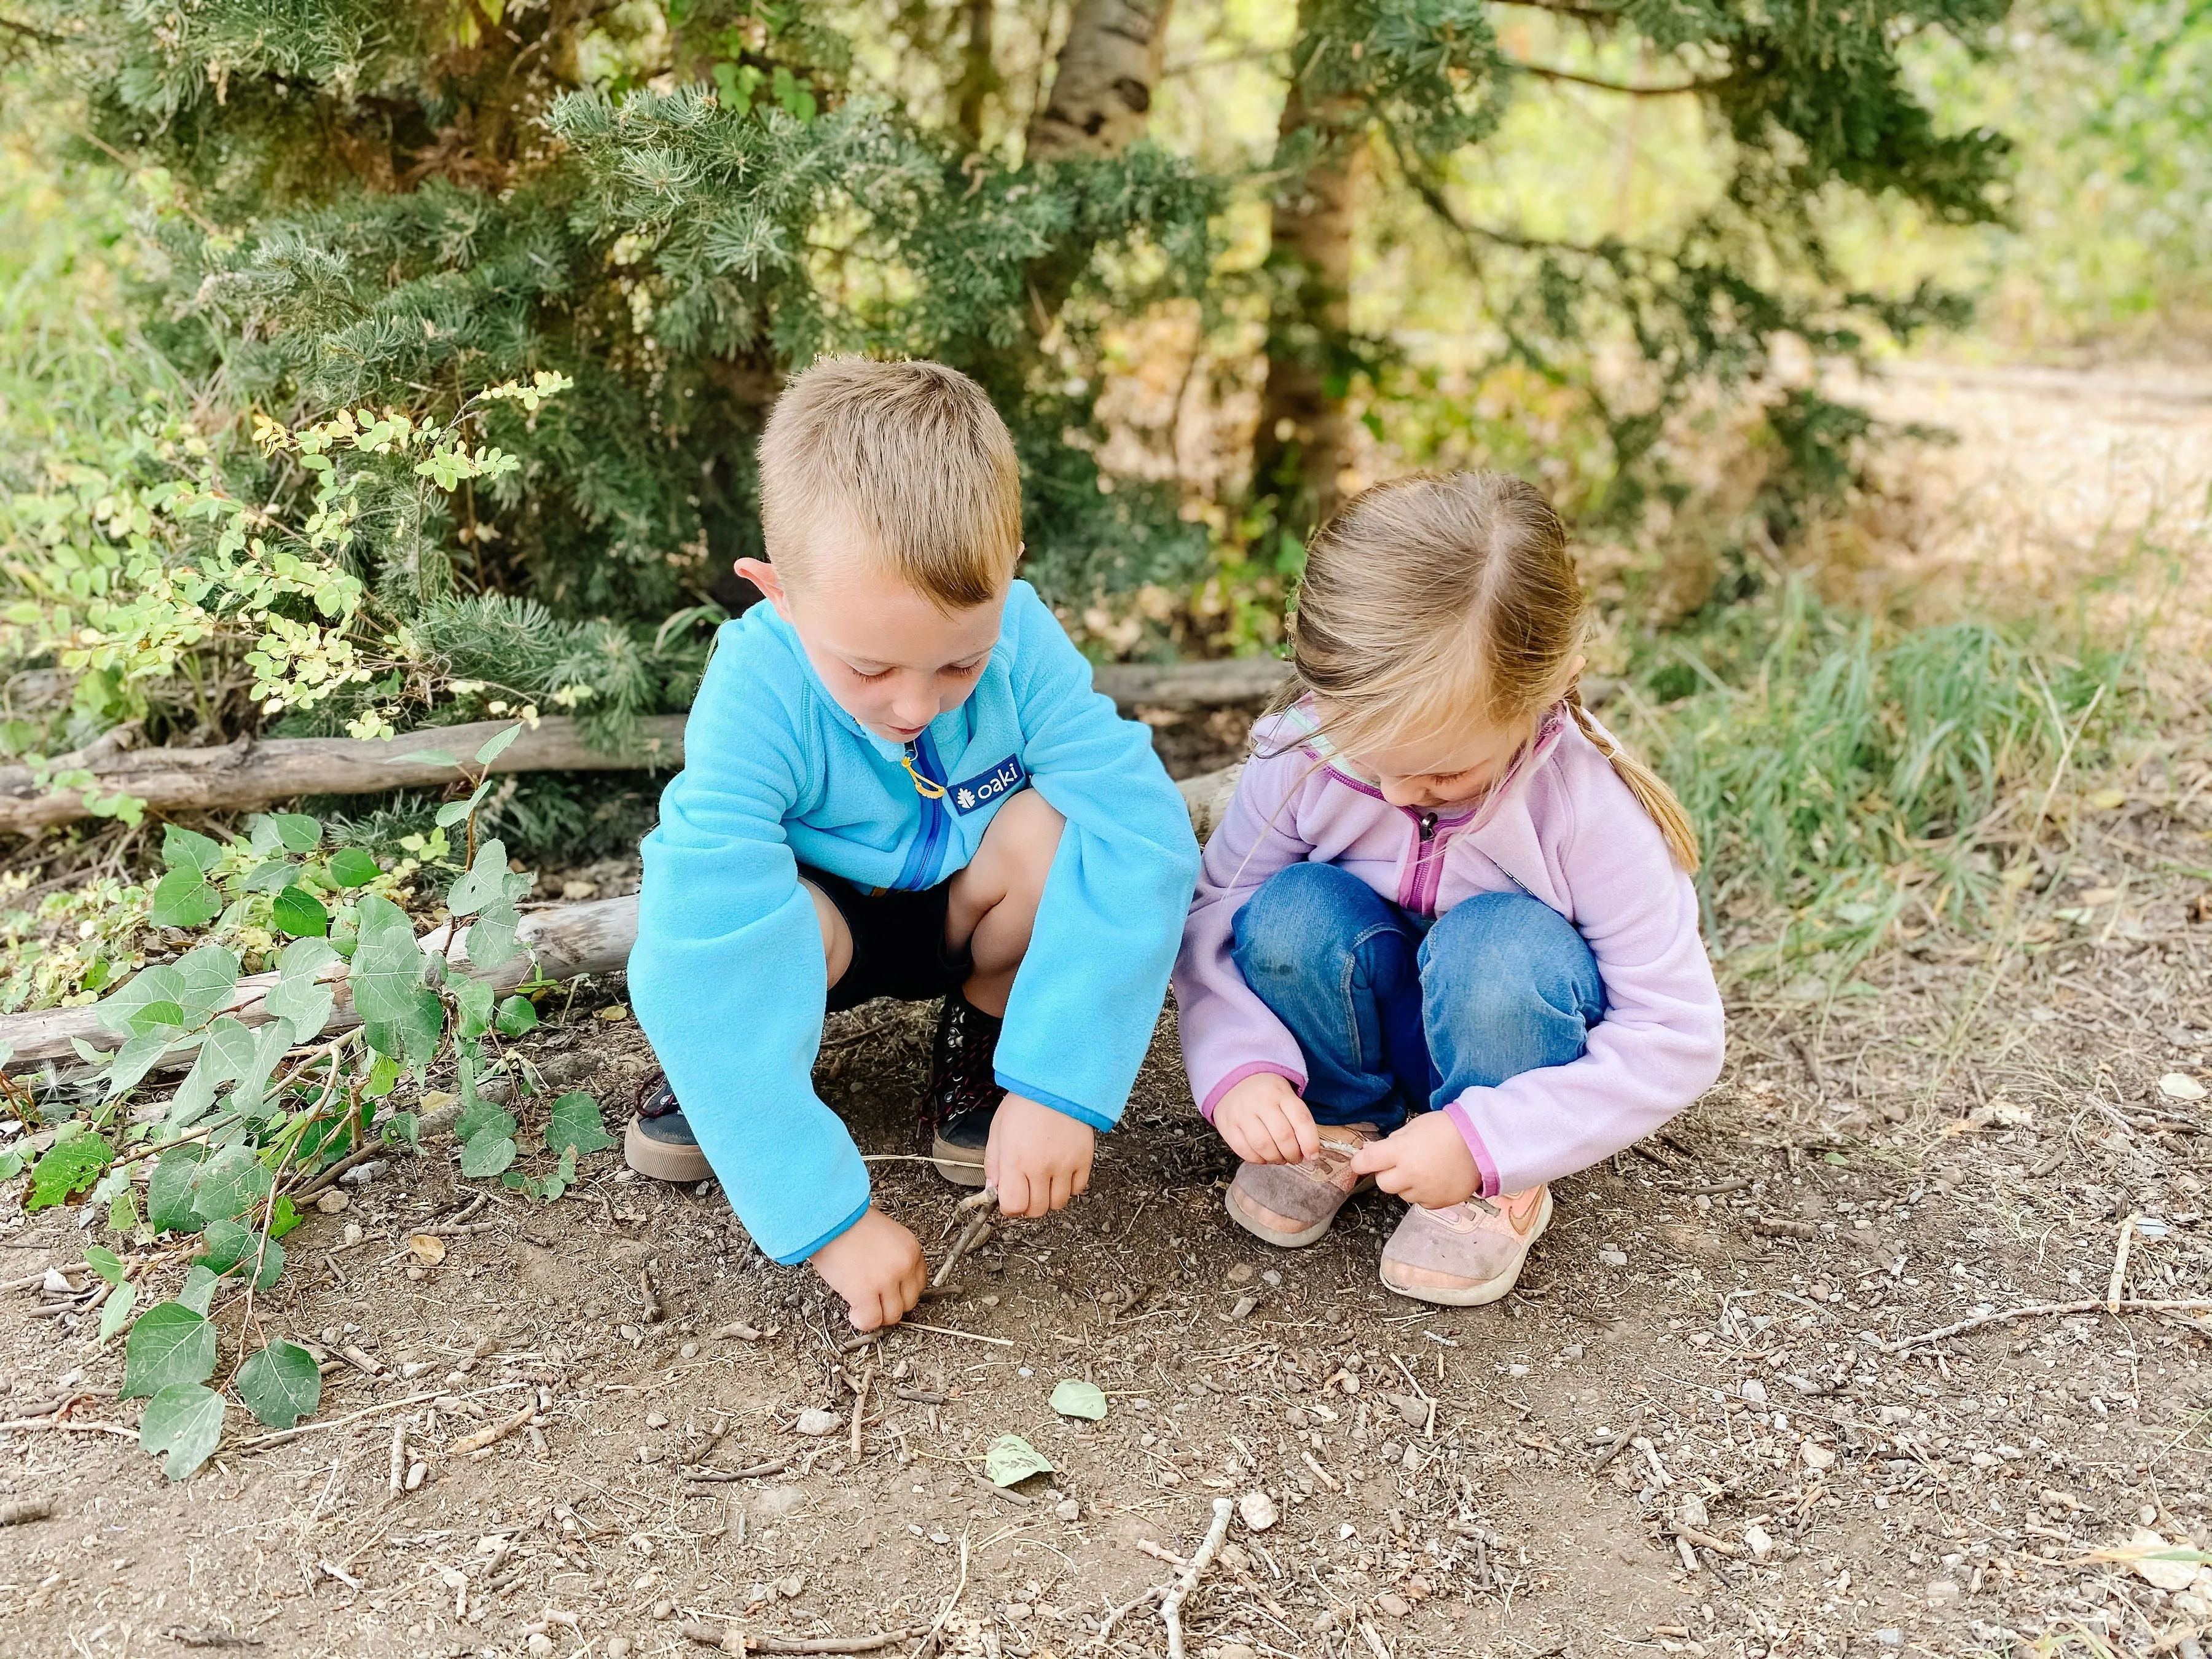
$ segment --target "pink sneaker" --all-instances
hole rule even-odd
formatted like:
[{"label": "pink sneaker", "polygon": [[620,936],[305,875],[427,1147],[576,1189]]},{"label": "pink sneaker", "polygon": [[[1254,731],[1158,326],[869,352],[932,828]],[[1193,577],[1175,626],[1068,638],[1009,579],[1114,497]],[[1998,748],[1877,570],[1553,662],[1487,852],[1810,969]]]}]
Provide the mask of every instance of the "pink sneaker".
[{"label": "pink sneaker", "polygon": [[1547,1227],[1554,1209],[1547,1185],[1489,1200],[1475,1199],[1440,1210],[1412,1206],[1382,1251],[1380,1277],[1385,1287],[1411,1298],[1446,1306],[1480,1306],[1504,1297],[1514,1286],[1532,1245]]},{"label": "pink sneaker", "polygon": [[1351,1159],[1381,1132],[1373,1125],[1319,1126],[1321,1149],[1316,1155],[1296,1164],[1242,1164],[1224,1196],[1224,1206],[1231,1218],[1253,1235],[1278,1246],[1294,1248],[1315,1243],[1326,1233],[1338,1212],[1352,1195],[1372,1185],[1372,1177],[1353,1176],[1348,1167]]}]

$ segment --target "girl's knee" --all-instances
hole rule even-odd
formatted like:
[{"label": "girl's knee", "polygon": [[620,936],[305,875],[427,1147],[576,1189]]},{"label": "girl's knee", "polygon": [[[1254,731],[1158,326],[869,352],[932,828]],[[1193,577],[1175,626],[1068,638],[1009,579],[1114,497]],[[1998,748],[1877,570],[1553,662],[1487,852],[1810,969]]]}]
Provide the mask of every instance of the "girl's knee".
[{"label": "girl's knee", "polygon": [[1233,922],[1238,960],[1273,973],[1296,971],[1335,944],[1347,945],[1370,919],[1364,912],[1379,908],[1380,902],[1358,877],[1328,863],[1305,862],[1289,865],[1265,881],[1239,910]]},{"label": "girl's knee", "polygon": [[1570,921],[1541,902],[1523,894],[1486,893],[1464,900],[1436,923],[1422,946],[1421,964],[1424,986],[1443,994],[1448,1004],[1475,1014],[1504,1017],[1540,1006],[1561,1013],[1578,1013],[1592,1024],[1603,1013],[1603,985],[1589,945]]}]

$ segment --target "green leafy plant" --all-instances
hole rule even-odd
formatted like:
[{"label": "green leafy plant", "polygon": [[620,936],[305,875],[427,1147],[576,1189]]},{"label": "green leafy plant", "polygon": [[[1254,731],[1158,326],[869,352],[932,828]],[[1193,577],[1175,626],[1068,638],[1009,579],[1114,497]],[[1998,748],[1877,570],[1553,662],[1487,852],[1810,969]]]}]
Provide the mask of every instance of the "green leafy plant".
[{"label": "green leafy plant", "polygon": [[[517,936],[530,878],[510,870],[504,843],[476,832],[488,766],[520,728],[518,722],[481,745],[468,763],[472,793],[444,808],[418,859],[389,871],[361,848],[330,845],[322,823],[302,813],[258,814],[227,843],[172,824],[162,842],[165,872],[149,898],[155,924],[182,945],[169,960],[149,963],[96,1005],[112,1049],[78,1040],[99,1097],[76,1115],[40,1125],[1,1156],[0,1177],[21,1177],[25,1207],[98,1204],[127,1251],[90,1246],[101,1343],[125,1337],[123,1398],[147,1400],[140,1442],[175,1480],[187,1478],[216,1452],[232,1399],[264,1425],[289,1429],[319,1404],[316,1354],[262,1328],[255,1305],[284,1271],[283,1235],[300,1222],[299,1206],[351,1164],[380,1150],[423,1152],[421,1120],[385,1106],[404,1076],[450,1071],[461,1108],[454,1130],[459,1172],[550,1202],[577,1182],[580,1158],[613,1146],[594,1097],[574,1090],[555,1097],[503,1042],[536,1028],[538,1010],[525,989],[544,990]],[[191,1061],[158,1113],[132,1104],[165,1066]],[[239,1344],[226,1371],[218,1320],[237,1304]],[[439,906],[418,877],[442,866],[459,872]],[[36,1107],[20,1084],[6,1082],[3,1103],[27,1121]],[[357,1027],[338,1022],[335,981],[347,980]],[[463,850],[451,859],[447,830],[458,830]],[[542,1133],[525,1130],[543,1100]],[[417,933],[425,909],[437,930]],[[151,1301],[155,1281],[175,1288]]]}]

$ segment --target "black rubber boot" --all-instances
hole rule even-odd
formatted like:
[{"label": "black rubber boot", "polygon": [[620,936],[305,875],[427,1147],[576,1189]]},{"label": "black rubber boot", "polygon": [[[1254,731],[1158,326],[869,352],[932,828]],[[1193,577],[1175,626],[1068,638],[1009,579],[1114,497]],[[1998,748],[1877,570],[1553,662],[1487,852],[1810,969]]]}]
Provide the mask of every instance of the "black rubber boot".
[{"label": "black rubber boot", "polygon": [[946,996],[935,1036],[928,1109],[934,1158],[939,1173],[956,1185],[978,1188],[985,1184],[983,1161],[994,1117],[1004,1094],[994,1078],[995,1047],[1002,1021],[975,1007],[957,992]]}]

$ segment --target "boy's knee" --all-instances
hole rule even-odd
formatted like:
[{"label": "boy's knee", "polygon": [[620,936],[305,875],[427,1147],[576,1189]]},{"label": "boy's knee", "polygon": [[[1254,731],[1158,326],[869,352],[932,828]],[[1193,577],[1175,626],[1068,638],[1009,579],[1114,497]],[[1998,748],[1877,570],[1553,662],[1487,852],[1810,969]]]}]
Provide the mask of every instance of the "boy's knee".
[{"label": "boy's knee", "polygon": [[1233,922],[1237,957],[1252,969],[1268,973],[1296,973],[1313,963],[1318,954],[1340,941],[1348,944],[1353,930],[1345,925],[1348,914],[1364,899],[1373,905],[1373,894],[1358,878],[1338,867],[1321,862],[1302,862],[1285,866],[1262,884],[1238,912]]},{"label": "boy's knee", "polygon": [[1026,788],[1003,803],[986,832],[986,842],[997,842],[994,850],[1005,860],[1007,890],[1041,895],[1057,854],[1066,820],[1035,788]]},{"label": "boy's knee", "polygon": [[1470,896],[1445,915],[1430,931],[1421,951],[1422,981],[1479,1022],[1542,1006],[1563,1013],[1578,1013],[1592,1023],[1602,1013],[1602,982],[1589,945],[1571,921],[1543,902],[1522,894],[1488,893]]},{"label": "boy's knee", "polygon": [[852,938],[842,916],[826,894],[811,882],[802,879],[801,884],[813,902],[822,935],[828,984],[834,987],[849,968],[853,951]]}]

